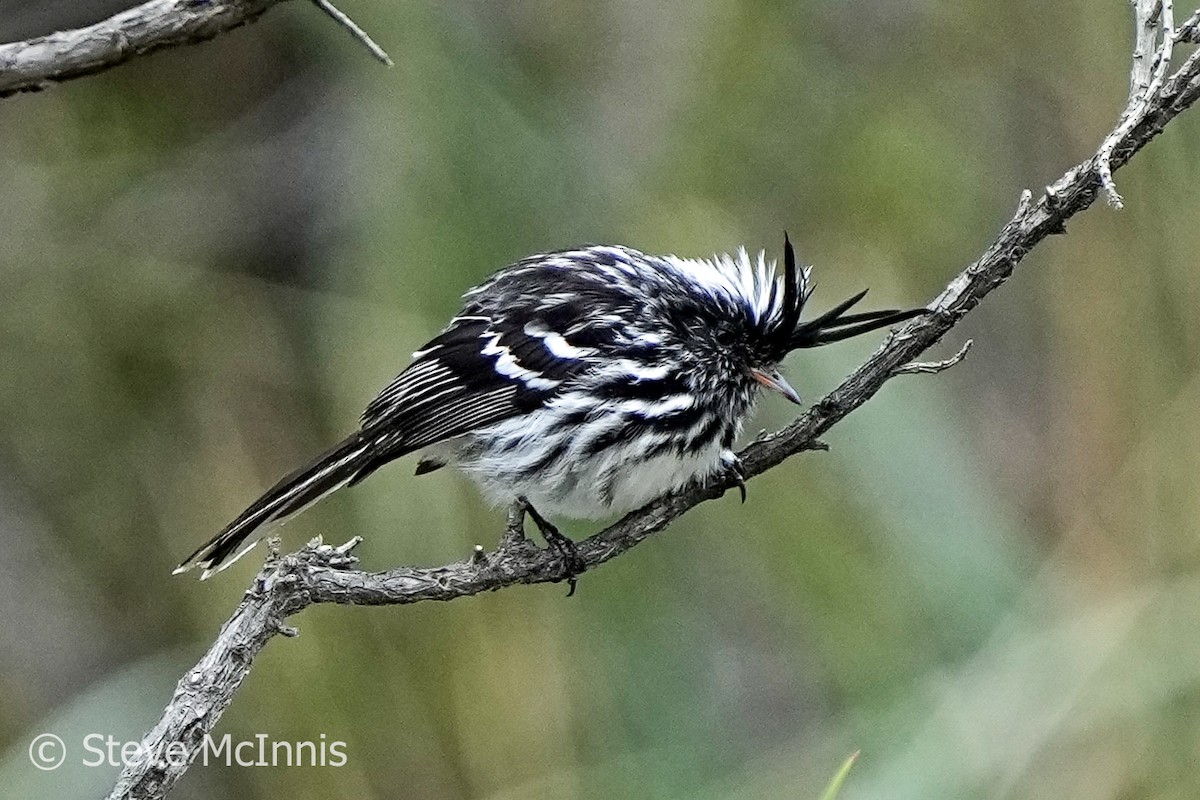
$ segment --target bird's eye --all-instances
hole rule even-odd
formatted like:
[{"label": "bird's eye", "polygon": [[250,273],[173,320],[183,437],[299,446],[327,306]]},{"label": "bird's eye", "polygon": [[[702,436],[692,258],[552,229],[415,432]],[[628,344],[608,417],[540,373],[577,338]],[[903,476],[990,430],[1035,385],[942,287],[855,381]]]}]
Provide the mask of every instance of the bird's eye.
[{"label": "bird's eye", "polygon": [[715,342],[722,348],[732,348],[737,345],[738,339],[737,332],[726,327],[718,327],[715,333]]}]

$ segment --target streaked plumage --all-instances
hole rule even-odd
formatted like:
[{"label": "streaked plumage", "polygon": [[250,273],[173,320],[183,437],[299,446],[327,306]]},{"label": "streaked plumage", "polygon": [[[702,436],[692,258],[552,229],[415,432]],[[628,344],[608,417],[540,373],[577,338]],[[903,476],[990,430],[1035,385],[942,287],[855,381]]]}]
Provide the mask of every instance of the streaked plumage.
[{"label": "streaked plumage", "polygon": [[308,465],[288,475],[181,565],[178,571],[201,565],[206,575],[233,562],[244,542],[264,525],[295,513],[340,486],[356,484],[386,463],[421,450],[418,475],[449,463],[471,476],[491,503],[500,504],[522,497],[544,515],[595,518],[630,511],[667,492],[737,465],[732,445],[763,386],[799,400],[776,370],[789,351],[825,344],[899,322],[922,312],[892,310],[847,314],[865,291],[805,324],[799,318],[812,290],[809,268],[799,269],[786,238],[784,274],[777,277],[774,263],[745,253],[702,259],[654,256],[620,246],[596,246],[532,256],[500,271],[465,295],[463,309],[438,336],[414,354],[412,363],[366,407],[359,430]]}]

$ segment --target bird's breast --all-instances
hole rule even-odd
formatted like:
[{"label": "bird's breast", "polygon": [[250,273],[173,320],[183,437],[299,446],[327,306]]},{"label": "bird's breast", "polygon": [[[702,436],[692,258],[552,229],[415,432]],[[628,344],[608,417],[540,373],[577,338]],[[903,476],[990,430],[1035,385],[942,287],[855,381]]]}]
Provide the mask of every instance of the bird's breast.
[{"label": "bird's breast", "polygon": [[573,397],[569,394],[533,412],[488,427],[463,438],[450,461],[474,480],[492,503],[505,504],[522,495],[543,513],[579,518],[598,518],[626,512],[723,468],[721,454],[730,446],[742,420],[729,405],[704,406],[695,399],[677,396],[634,403],[594,402],[594,397]]}]

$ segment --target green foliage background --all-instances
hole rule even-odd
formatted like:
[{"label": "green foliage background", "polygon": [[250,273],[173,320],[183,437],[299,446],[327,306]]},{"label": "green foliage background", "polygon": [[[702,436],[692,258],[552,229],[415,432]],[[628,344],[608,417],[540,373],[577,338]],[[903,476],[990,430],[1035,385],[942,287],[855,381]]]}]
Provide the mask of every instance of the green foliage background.
[{"label": "green foliage background", "polygon": [[[456,310],[458,294],[492,270],[527,254],[593,240],[698,256],[744,244],[778,255],[785,227],[815,268],[822,305],[869,285],[875,305],[924,304],[989,242],[1025,187],[1041,187],[1093,151],[1124,105],[1132,27],[1127,2],[940,2],[936,0],[642,3],[535,0],[345,3],[344,7],[392,53],[397,66],[384,70],[308,4],[284,4],[254,25],[198,47],[161,53],[110,72],[0,105],[0,797],[94,797],[111,785],[116,769],[79,767],[78,742],[90,731],[137,739],[238,601],[257,557],[202,585],[169,570],[276,478],[353,426],[362,406]],[[944,354],[974,336],[968,361],[942,376],[900,378],[829,434],[830,453],[805,454],[752,483],[746,507],[729,498],[703,506],[636,551],[587,576],[569,602],[561,586],[521,588],[449,604],[383,609],[315,608],[295,620],[303,635],[271,643],[217,730],[236,739],[345,740],[343,768],[192,768],[174,798],[816,798],[849,752],[863,752],[840,798],[1194,798],[1200,790],[1200,330],[1195,313],[1200,296],[1200,112],[1190,112],[1117,176],[1128,210],[1093,209],[1028,257],[1015,278],[957,329]],[[402,463],[285,527],[286,544],[363,534],[365,567],[444,563],[497,540],[502,522],[463,478],[441,472],[416,481]],[[785,370],[806,399],[817,399],[876,345],[867,340],[794,356]],[[62,771],[41,774],[27,763],[28,741],[49,730],[76,747]],[[770,399],[753,428],[780,425],[794,410]],[[10,3],[6,39],[31,35]]]}]

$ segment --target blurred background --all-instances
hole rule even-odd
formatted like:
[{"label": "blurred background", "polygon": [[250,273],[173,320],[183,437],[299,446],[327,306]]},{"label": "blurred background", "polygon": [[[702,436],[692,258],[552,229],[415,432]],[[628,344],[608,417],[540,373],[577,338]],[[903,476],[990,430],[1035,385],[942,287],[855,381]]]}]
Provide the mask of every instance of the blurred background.
[{"label": "blurred background", "polygon": [[[261,550],[205,584],[170,570],[278,477],[352,429],[363,406],[456,311],[460,293],[495,269],[533,252],[598,241],[696,257],[745,245],[778,256],[785,227],[816,271],[820,307],[869,285],[875,307],[926,303],[990,241],[1026,187],[1038,189],[1093,152],[1125,103],[1132,29],[1128,3],[904,0],[657,4],[620,0],[459,0],[385,3],[344,0],[341,5],[394,56],[389,71],[309,4],[291,2],[208,44],[154,54],[110,72],[0,103],[0,796],[76,798],[106,793],[118,770],[82,767],[78,744],[88,732],[134,741],[156,720],[177,679],[206,649],[261,562]],[[974,336],[968,360],[944,375],[900,377],[828,435],[831,452],[804,454],[752,483],[745,507],[732,496],[697,508],[660,536],[584,578],[570,601],[562,585],[523,587],[451,603],[376,609],[315,607],[293,620],[302,636],[272,641],[216,730],[237,740],[345,741],[345,767],[192,767],[173,798],[815,798],[847,754],[863,751],[842,798],[1194,798],[1200,791],[1200,325],[1200,225],[1200,111],[1192,110],[1116,177],[1128,209],[1093,208],[1044,245],[931,356],[944,358]],[[503,519],[449,470],[414,480],[410,458],[283,528],[288,549],[319,533],[336,543],[361,533],[364,567],[446,563],[497,541]],[[0,0],[0,41],[95,21],[130,3]],[[874,338],[795,355],[784,371],[811,403],[877,346]],[[33,770],[26,749],[40,732],[54,732],[76,749],[56,773]],[[770,399],[751,429],[783,425],[795,409]]]}]

